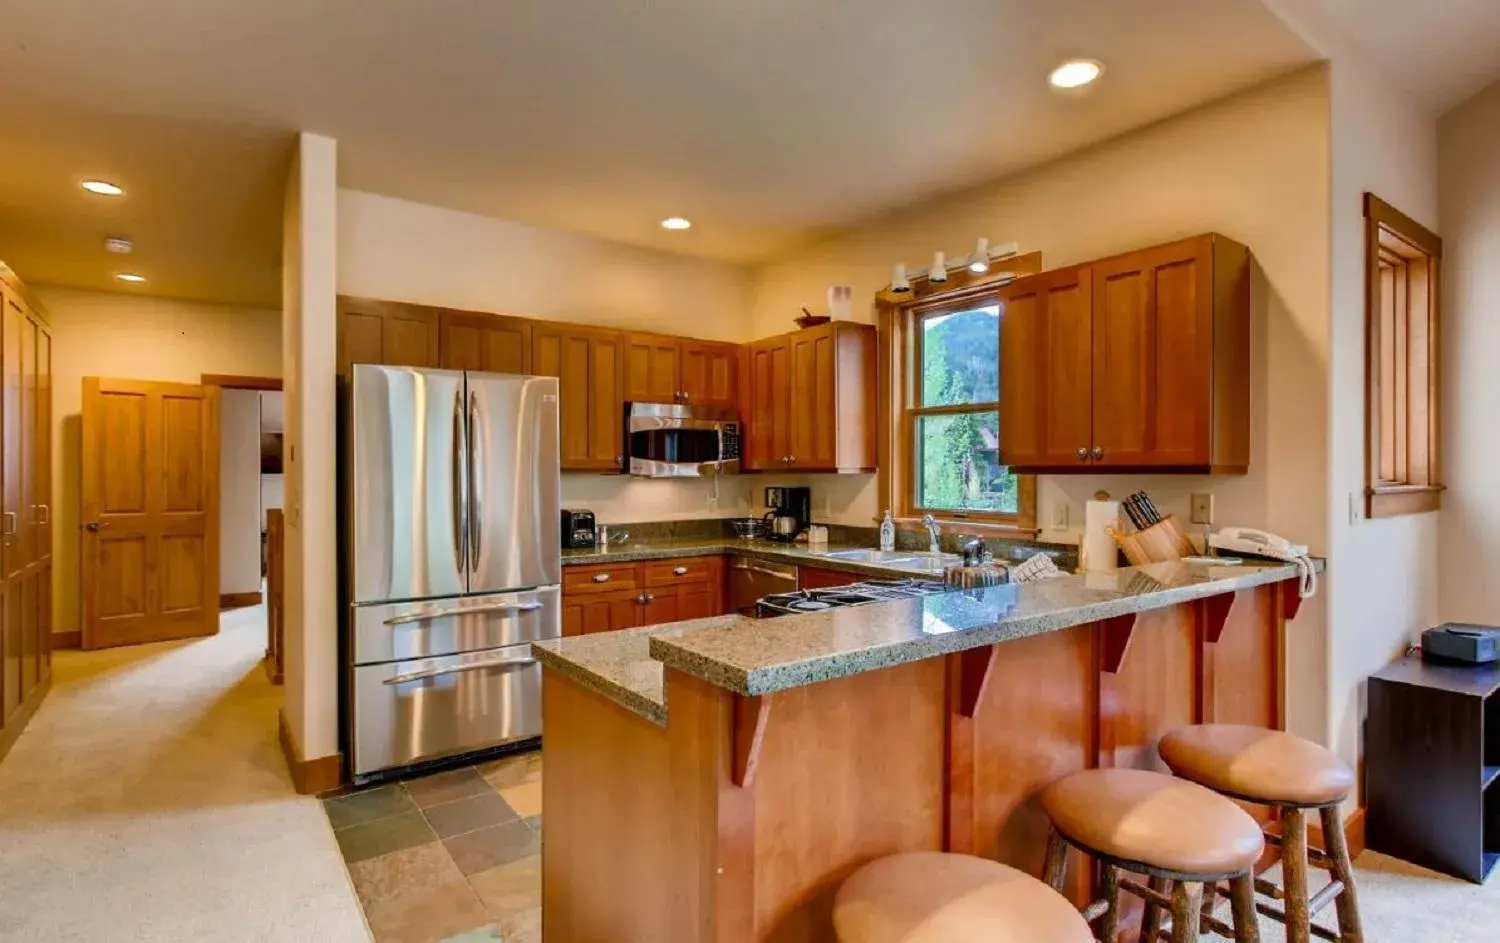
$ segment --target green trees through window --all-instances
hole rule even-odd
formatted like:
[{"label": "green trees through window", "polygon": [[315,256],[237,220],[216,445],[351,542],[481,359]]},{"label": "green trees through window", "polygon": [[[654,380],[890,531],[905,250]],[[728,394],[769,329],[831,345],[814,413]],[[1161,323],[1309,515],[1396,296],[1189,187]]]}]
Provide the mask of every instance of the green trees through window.
[{"label": "green trees through window", "polygon": [[998,463],[999,439],[999,306],[987,306],[964,311],[921,316],[917,328],[920,356],[919,401],[913,410],[914,504],[922,510],[968,510],[1007,514],[1019,512],[1017,479]]}]

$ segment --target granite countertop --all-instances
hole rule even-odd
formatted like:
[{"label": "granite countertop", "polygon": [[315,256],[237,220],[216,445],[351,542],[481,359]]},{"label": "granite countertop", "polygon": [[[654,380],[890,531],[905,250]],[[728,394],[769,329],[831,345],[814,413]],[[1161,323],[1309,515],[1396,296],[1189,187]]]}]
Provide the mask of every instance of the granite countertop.
[{"label": "granite countertop", "polygon": [[977,590],[955,590],[944,594],[764,620],[732,615],[533,644],[534,652],[545,665],[658,724],[667,722],[662,670],[665,664],[736,693],[754,696],[915,661],[1295,578],[1297,570],[1291,565],[1248,562],[1236,567],[1171,562]]}]

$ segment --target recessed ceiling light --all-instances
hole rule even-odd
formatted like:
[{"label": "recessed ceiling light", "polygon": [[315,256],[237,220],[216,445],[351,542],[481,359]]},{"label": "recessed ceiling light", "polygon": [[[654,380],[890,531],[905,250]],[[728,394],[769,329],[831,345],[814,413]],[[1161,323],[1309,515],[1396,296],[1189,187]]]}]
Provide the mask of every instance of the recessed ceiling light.
[{"label": "recessed ceiling light", "polygon": [[673,216],[662,220],[661,223],[662,228],[678,231],[690,229],[692,225],[691,220],[678,216]]},{"label": "recessed ceiling light", "polygon": [[1052,71],[1049,77],[1050,85],[1060,89],[1075,89],[1089,84],[1099,78],[1103,71],[1103,65],[1096,60],[1080,59],[1065,62]]},{"label": "recessed ceiling light", "polygon": [[91,193],[107,196],[123,196],[125,191],[118,185],[103,180],[86,180],[81,183],[81,187]]},{"label": "recessed ceiling light", "polygon": [[115,276],[119,281],[131,283],[143,283],[147,280],[143,275],[132,273],[120,273]]}]

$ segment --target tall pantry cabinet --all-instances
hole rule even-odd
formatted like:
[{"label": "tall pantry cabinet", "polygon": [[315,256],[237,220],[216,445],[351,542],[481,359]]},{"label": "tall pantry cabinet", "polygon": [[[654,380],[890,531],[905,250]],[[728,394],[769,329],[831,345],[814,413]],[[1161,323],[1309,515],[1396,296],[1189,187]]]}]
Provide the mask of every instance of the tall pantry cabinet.
[{"label": "tall pantry cabinet", "polygon": [[46,315],[5,267],[0,265],[0,447],[4,459],[0,463],[0,759],[5,755],[45,694],[51,679],[51,637],[52,497],[51,493],[52,335]]}]

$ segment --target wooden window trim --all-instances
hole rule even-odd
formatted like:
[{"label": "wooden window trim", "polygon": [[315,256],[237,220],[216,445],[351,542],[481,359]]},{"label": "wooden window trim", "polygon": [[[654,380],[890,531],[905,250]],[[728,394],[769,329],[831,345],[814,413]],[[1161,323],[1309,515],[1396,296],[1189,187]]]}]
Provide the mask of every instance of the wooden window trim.
[{"label": "wooden window trim", "polygon": [[1441,507],[1439,408],[1440,291],[1442,239],[1369,192],[1365,194],[1366,370],[1366,517],[1377,518],[1435,511]]},{"label": "wooden window trim", "polygon": [[936,286],[925,280],[913,280],[911,293],[883,290],[876,295],[879,358],[877,423],[879,441],[878,488],[884,508],[890,508],[898,526],[908,530],[920,526],[921,515],[931,512],[945,532],[964,532],[986,537],[1031,539],[1037,536],[1035,475],[1018,475],[1018,513],[1012,515],[978,511],[964,513],[917,508],[911,486],[914,468],[913,429],[916,414],[948,414],[998,410],[998,403],[943,407],[918,407],[920,375],[917,369],[920,341],[912,338],[917,318],[947,310],[963,310],[995,295],[999,287],[1018,277],[1041,272],[1040,252],[997,261],[992,272],[977,276],[967,272],[951,272],[949,284]]}]

